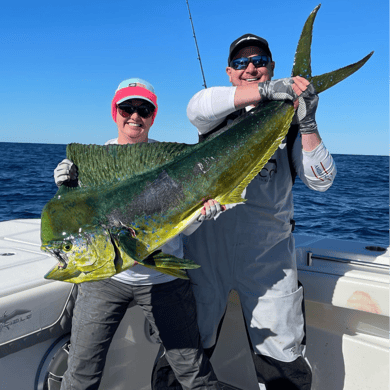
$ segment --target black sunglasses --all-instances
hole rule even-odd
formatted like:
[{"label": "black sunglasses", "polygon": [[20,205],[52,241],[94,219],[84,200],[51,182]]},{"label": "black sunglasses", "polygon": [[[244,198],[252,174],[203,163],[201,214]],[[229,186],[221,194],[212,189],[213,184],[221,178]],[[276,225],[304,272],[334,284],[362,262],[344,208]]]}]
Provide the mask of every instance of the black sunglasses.
[{"label": "black sunglasses", "polygon": [[136,112],[143,118],[150,118],[153,114],[155,110],[155,107],[150,104],[146,103],[139,106],[134,106],[128,103],[124,104],[117,105],[117,106],[122,117],[127,118],[131,116],[134,112]]},{"label": "black sunglasses", "polygon": [[264,67],[268,65],[268,64],[271,60],[269,56],[263,55],[258,55],[260,56],[248,57],[250,58],[244,57],[232,60],[230,63],[230,67],[231,67],[236,70],[239,70],[246,69],[249,65],[252,62],[255,67],[255,68]]}]

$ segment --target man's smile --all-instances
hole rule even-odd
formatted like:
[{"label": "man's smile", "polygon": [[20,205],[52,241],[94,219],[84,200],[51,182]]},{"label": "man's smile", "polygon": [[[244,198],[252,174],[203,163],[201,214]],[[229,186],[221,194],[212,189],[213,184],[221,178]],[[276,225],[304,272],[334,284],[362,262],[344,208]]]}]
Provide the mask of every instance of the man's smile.
[{"label": "man's smile", "polygon": [[256,78],[252,78],[244,79],[242,80],[249,82],[255,81],[259,81],[260,79],[260,77]]}]

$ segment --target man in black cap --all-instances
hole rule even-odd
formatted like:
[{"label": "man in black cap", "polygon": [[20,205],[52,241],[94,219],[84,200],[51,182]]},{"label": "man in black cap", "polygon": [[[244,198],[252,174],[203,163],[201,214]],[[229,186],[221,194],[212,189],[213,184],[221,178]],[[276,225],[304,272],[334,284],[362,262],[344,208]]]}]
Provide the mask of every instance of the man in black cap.
[{"label": "man in black cap", "polygon": [[233,87],[211,87],[198,92],[189,102],[187,114],[192,124],[197,127],[201,141],[258,104],[261,100],[291,100],[298,109],[294,121],[286,138],[272,157],[246,189],[242,196],[247,201],[200,228],[185,241],[185,256],[200,264],[200,268],[189,272],[197,302],[198,320],[203,346],[210,357],[217,342],[220,325],[223,319],[229,292],[233,289],[238,292],[243,312],[260,390],[309,390],[311,386],[311,369],[305,358],[305,331],[303,309],[303,288],[298,283],[294,237],[292,233],[294,225],[292,187],[297,174],[307,187],[317,191],[325,191],[332,185],[336,172],[334,161],[320,138],[315,119],[318,97],[312,85],[305,79],[299,76],[271,81],[275,65],[267,40],[252,34],[245,34],[234,41],[230,47],[226,72]]}]

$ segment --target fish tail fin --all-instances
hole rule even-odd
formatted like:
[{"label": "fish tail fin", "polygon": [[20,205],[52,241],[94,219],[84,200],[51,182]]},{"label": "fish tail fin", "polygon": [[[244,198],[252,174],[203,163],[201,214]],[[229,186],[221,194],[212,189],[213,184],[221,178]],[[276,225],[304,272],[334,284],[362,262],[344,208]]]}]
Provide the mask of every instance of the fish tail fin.
[{"label": "fish tail fin", "polygon": [[355,63],[339,69],[322,75],[313,77],[311,81],[318,94],[333,86],[351,75],[361,68],[368,60],[372,56],[374,52],[373,51],[361,60]]},{"label": "fish tail fin", "polygon": [[311,13],[307,19],[304,25],[296,50],[292,72],[292,76],[296,76],[298,75],[307,79],[310,80],[312,75],[311,66],[311,52],[312,34],[314,21],[321,4],[319,4]]},{"label": "fish tail fin", "polygon": [[312,83],[318,94],[333,86],[351,75],[361,68],[368,60],[374,52],[373,51],[361,60],[355,63],[328,73],[318,76],[312,77],[311,64],[311,49],[313,25],[317,13],[321,5],[320,3],[311,13],[305,23],[299,40],[296,52],[292,72],[292,76],[302,76]]}]

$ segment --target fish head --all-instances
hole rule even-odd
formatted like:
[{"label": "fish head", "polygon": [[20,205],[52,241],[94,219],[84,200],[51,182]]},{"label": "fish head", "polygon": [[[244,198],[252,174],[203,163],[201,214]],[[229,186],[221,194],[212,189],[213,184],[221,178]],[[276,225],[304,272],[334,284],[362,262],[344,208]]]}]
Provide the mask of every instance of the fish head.
[{"label": "fish head", "polygon": [[44,207],[41,216],[41,239],[42,243],[46,243],[50,241],[62,241],[63,237],[77,234],[91,226],[95,226],[98,222],[97,213],[94,206],[93,199],[88,193],[77,191],[67,192],[61,188],[56,195]]},{"label": "fish head", "polygon": [[73,283],[79,283],[87,281],[105,279],[113,275],[117,272],[115,266],[116,251],[109,232],[103,229],[98,229],[94,232],[82,232],[76,235],[65,236],[60,240],[52,240],[46,243],[42,243],[41,250],[48,253],[54,257],[58,262],[45,276],[46,279],[51,279],[60,280]]},{"label": "fish head", "polygon": [[60,240],[53,240],[46,243],[42,243],[41,249],[54,257],[58,262],[45,276],[46,279],[52,279],[78,283],[86,281],[105,279],[113,275],[117,272],[115,266],[116,251],[109,232],[103,229],[98,229],[94,232],[83,232],[76,235],[65,236]]},{"label": "fish head", "polygon": [[43,210],[41,218],[41,250],[53,256],[58,262],[45,276],[46,279],[52,279],[76,283],[87,281],[104,279],[113,275],[116,273],[115,265],[116,251],[109,231],[97,223],[92,224],[93,221],[85,210],[81,210],[74,205],[71,209],[72,213],[66,211],[67,207],[62,204],[60,208],[57,202],[49,202]]}]

